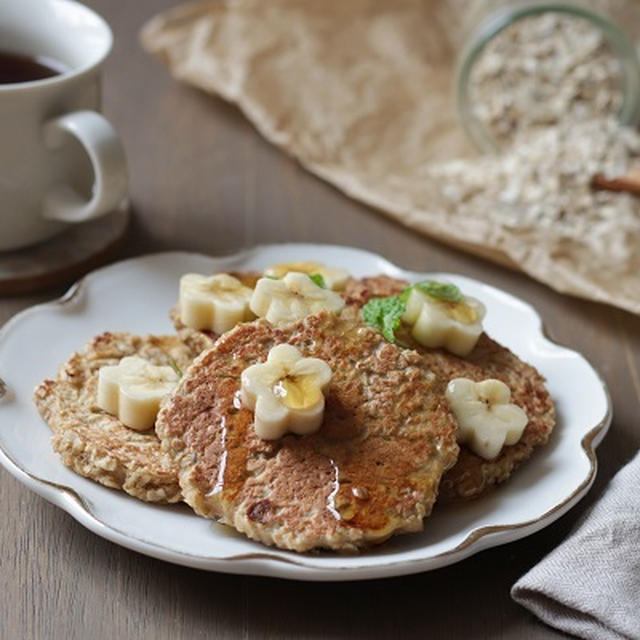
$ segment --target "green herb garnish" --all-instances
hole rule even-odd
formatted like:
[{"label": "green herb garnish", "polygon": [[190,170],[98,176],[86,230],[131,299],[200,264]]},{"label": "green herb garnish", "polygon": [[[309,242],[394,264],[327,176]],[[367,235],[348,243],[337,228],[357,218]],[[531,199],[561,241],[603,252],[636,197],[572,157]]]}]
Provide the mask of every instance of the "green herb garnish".
[{"label": "green herb garnish", "polygon": [[318,286],[324,289],[327,289],[327,287],[324,279],[322,275],[318,273],[314,273],[316,274],[309,274],[309,278]]},{"label": "green herb garnish", "polygon": [[392,343],[396,343],[396,338],[394,332],[399,327],[402,315],[406,312],[406,302],[397,296],[382,298],[373,298],[366,303],[362,310],[363,318],[366,324],[380,330],[385,338]]},{"label": "green herb garnish", "polygon": [[385,338],[390,342],[394,343],[398,342],[395,335],[395,331],[399,326],[403,315],[406,311],[408,300],[412,291],[416,289],[436,299],[448,302],[458,302],[463,300],[463,295],[456,285],[432,281],[424,281],[405,288],[399,295],[380,298],[372,298],[362,307],[362,315],[365,323],[381,331]]},{"label": "green herb garnish", "polygon": [[413,290],[413,286],[408,286],[410,287],[405,288],[398,296],[401,302],[403,302],[406,306],[406,302],[407,303],[412,290]]},{"label": "green herb garnish", "polygon": [[269,274],[265,274],[263,277],[274,280],[276,280],[280,279],[280,278],[274,275]]},{"label": "green herb garnish", "polygon": [[169,365],[174,371],[180,379],[183,375],[182,371],[175,360],[169,356],[166,357],[168,357]]},{"label": "green herb garnish", "polygon": [[434,281],[425,281],[412,285],[418,290],[436,299],[448,302],[462,302],[463,296],[460,290],[456,285]]}]

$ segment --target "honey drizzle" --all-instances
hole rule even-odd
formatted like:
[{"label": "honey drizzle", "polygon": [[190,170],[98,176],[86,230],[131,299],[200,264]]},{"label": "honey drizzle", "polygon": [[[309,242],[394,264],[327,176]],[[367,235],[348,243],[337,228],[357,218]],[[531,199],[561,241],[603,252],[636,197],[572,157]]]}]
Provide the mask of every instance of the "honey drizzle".
[{"label": "honey drizzle", "polygon": [[333,486],[332,490],[327,499],[327,508],[337,521],[342,519],[340,514],[336,507],[335,499],[340,487],[339,480],[339,471],[338,467],[333,459],[329,458],[330,463],[334,472]]},{"label": "honey drizzle", "polygon": [[224,487],[224,475],[226,470],[228,454],[227,441],[227,432],[225,419],[223,416],[221,423],[221,445],[223,450],[221,454],[217,473],[216,482],[212,489],[208,492],[207,497],[213,496],[223,491]]}]

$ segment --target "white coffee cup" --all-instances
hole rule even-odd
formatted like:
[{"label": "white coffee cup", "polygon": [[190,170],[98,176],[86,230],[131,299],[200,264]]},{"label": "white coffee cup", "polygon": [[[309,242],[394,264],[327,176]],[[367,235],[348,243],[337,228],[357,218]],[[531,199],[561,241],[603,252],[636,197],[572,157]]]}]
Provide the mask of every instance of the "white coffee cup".
[{"label": "white coffee cup", "polygon": [[67,71],[46,79],[0,85],[0,251],[25,247],[53,236],[71,223],[81,223],[115,210],[126,196],[128,181],[125,156],[120,140],[109,122],[99,113],[101,98],[101,67],[112,46],[111,30],[103,19],[90,9],[71,0],[2,0],[0,4],[0,50],[7,53],[54,59]]}]

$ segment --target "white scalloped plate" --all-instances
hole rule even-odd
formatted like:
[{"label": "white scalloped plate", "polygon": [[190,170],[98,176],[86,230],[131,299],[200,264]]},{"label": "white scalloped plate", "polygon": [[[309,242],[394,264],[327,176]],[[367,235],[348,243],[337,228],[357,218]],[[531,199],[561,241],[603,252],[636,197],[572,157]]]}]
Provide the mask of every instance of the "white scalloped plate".
[{"label": "white scalloped plate", "polygon": [[[351,248],[321,245],[286,244],[260,247],[238,255],[216,259],[189,253],[163,253],[112,264],[87,276],[58,301],[30,308],[14,317],[0,332],[0,378],[6,382],[6,392],[0,403],[0,461],[16,478],[100,536],[141,553],[183,565],[231,573],[265,575],[306,580],[350,580],[394,576],[430,570],[459,561],[483,549],[523,538],[556,520],[586,494],[594,479],[597,465],[594,450],[609,426],[611,415],[609,395],[600,377],[581,355],[551,342],[544,335],[540,318],[532,307],[507,293],[467,277],[451,274],[418,274],[402,270],[376,255]],[[210,272],[218,270],[261,269],[273,263],[312,259],[345,268],[357,277],[382,273],[414,280],[445,277],[484,302],[488,310],[485,326],[488,333],[533,365],[545,376],[557,409],[558,423],[550,444],[534,454],[508,483],[475,502],[436,509],[421,533],[397,537],[369,552],[349,556],[326,553],[301,555],[262,546],[195,515],[184,505],[165,507],[149,505],[78,476],[62,465],[50,446],[50,431],[37,414],[31,400],[32,389],[44,378],[53,376],[60,363],[97,333],[110,329],[139,333],[170,333],[172,329],[167,313],[176,298],[178,277],[185,272]]]}]

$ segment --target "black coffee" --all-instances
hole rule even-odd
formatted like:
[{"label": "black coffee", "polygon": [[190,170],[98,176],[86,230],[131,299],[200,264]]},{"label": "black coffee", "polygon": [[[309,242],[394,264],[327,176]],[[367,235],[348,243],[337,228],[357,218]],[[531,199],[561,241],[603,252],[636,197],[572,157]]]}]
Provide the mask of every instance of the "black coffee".
[{"label": "black coffee", "polygon": [[0,84],[8,84],[25,82],[39,80],[57,76],[65,71],[64,65],[54,60],[44,57],[32,57],[8,52],[4,51],[0,51]]}]

